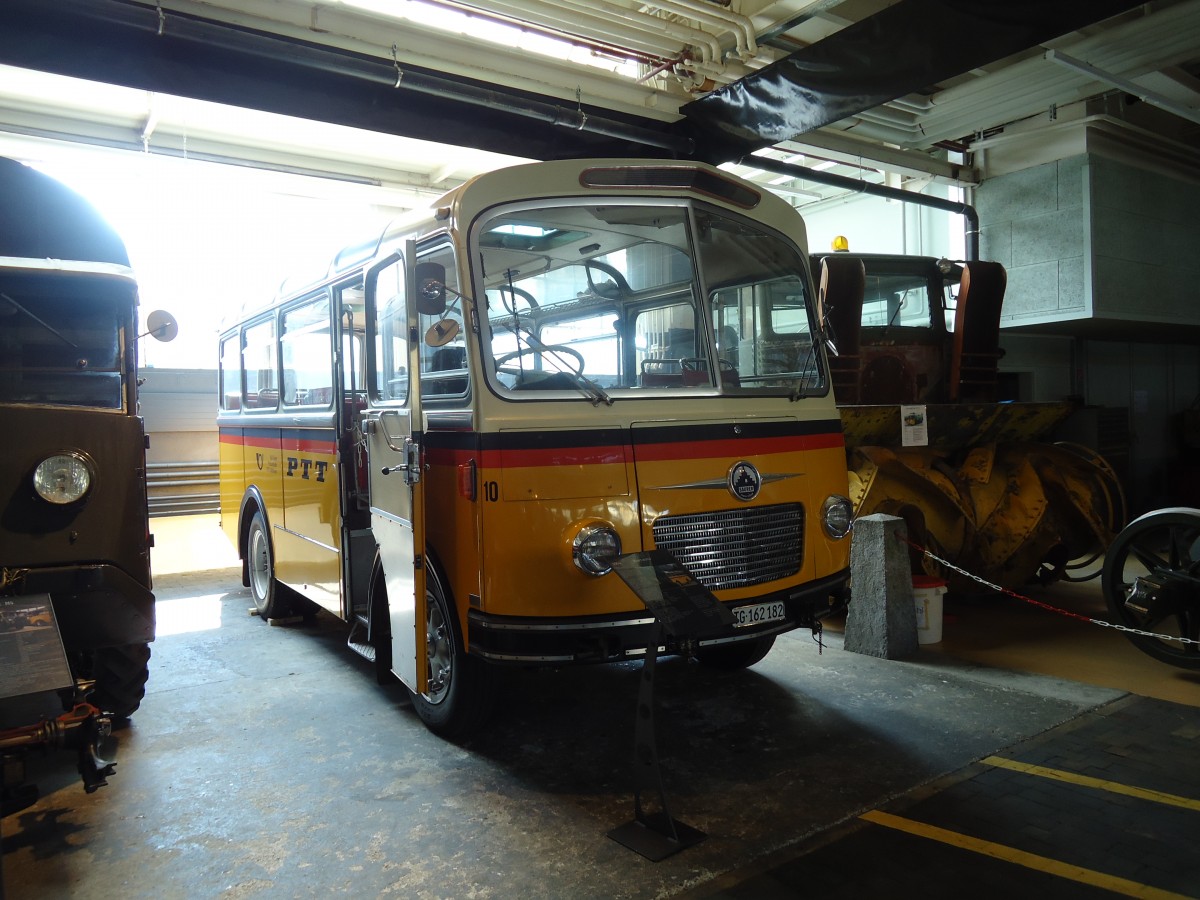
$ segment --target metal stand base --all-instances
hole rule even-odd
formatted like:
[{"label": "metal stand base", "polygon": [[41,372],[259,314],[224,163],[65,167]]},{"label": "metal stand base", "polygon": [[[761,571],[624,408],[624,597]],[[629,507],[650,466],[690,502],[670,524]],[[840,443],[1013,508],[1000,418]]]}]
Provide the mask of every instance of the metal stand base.
[{"label": "metal stand base", "polygon": [[707,834],[671,818],[664,812],[648,815],[608,831],[608,836],[624,846],[655,862],[662,860],[680,851],[703,841]]},{"label": "metal stand base", "polygon": [[[635,775],[634,820],[608,832],[608,836],[651,861],[659,861],[704,840],[707,834],[671,818],[659,767],[654,719],[654,680],[659,642],[662,632],[661,624],[647,650],[642,669],[635,732]],[[642,807],[642,789],[657,789],[661,809],[657,813],[646,813]]]}]

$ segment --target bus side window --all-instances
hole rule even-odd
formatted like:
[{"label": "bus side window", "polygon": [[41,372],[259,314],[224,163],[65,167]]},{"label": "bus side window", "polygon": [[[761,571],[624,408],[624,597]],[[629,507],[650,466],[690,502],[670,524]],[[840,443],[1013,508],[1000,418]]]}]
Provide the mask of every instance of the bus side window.
[{"label": "bus side window", "polygon": [[423,399],[446,400],[466,397],[470,380],[464,330],[464,312],[460,296],[453,253],[449,247],[440,247],[435,253],[420,255],[420,263],[437,272],[444,281],[445,291],[445,308],[420,313],[420,332],[423,336],[419,350],[421,373],[421,395]]},{"label": "bus side window", "polygon": [[407,307],[405,269],[403,260],[398,260],[378,273],[375,283],[373,318],[371,329],[374,343],[373,352],[374,361],[372,395],[375,400],[387,402],[403,402],[407,400],[409,384],[407,373],[408,354],[407,331]]},{"label": "bus side window", "polygon": [[333,352],[329,297],[323,294],[284,312],[282,318],[281,353],[284,374],[283,387],[283,405],[329,407],[333,396]]},{"label": "bus side window", "polygon": [[241,408],[241,363],[239,338],[236,333],[221,341],[219,360],[220,394],[221,408],[225,410],[237,410]]},{"label": "bus side window", "polygon": [[273,317],[246,328],[243,333],[242,348],[242,363],[245,379],[243,401],[243,408],[275,409],[278,398],[278,383],[275,332],[275,321]]}]

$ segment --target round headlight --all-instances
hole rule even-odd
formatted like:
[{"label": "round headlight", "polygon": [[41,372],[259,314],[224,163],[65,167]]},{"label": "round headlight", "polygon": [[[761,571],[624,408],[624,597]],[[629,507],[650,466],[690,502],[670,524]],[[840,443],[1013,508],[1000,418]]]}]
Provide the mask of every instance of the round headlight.
[{"label": "round headlight", "polygon": [[39,496],[51,503],[59,505],[69,504],[80,500],[90,489],[93,479],[93,474],[90,464],[83,456],[73,453],[64,453],[51,456],[43,460],[34,471],[33,478],[34,487]]},{"label": "round headlight", "polygon": [[853,519],[853,508],[849,499],[840,495],[830,495],[824,502],[822,509],[822,524],[827,535],[835,540],[844,538],[851,530]]},{"label": "round headlight", "polygon": [[613,563],[621,554],[621,542],[619,536],[613,527],[607,524],[594,524],[583,527],[575,537],[572,544],[572,558],[575,565],[582,571],[591,575],[603,575],[609,572]]}]

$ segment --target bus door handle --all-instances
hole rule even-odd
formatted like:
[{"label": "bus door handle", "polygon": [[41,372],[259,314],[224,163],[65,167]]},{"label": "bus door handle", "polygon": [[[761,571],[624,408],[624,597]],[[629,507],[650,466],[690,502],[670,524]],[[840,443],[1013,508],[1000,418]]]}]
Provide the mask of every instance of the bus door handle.
[{"label": "bus door handle", "polygon": [[386,476],[395,472],[402,472],[406,485],[412,485],[418,483],[421,477],[421,470],[419,448],[415,441],[410,437],[405,437],[403,449],[393,447],[404,454],[404,463],[398,466],[381,468],[381,474]]},{"label": "bus door handle", "polygon": [[420,481],[421,472],[419,446],[410,436],[405,436],[401,444],[397,445],[394,438],[388,430],[386,420],[389,415],[398,419],[400,414],[389,410],[380,414],[378,421],[380,430],[388,448],[394,452],[402,454],[404,460],[401,465],[381,468],[381,474],[386,476],[394,472],[403,472],[405,483],[411,485]]}]

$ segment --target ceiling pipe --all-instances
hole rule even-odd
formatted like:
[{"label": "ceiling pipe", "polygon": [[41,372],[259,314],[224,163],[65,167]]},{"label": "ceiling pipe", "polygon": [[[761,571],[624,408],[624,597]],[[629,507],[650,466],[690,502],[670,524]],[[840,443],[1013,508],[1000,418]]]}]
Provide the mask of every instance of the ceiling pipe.
[{"label": "ceiling pipe", "polygon": [[979,219],[977,211],[971,205],[859,180],[789,164],[758,155],[748,155],[734,161],[738,165],[828,185],[883,198],[902,201],[962,215],[967,219],[966,240],[966,256],[968,261],[977,260],[979,251]]},{"label": "ceiling pipe", "polygon": [[1127,93],[1135,96],[1172,114],[1200,125],[1200,111],[1192,109],[1132,81],[1107,72],[1059,51],[1052,50],[1047,52],[1046,57],[1050,60],[1071,69],[1077,70]]},{"label": "ceiling pipe", "polygon": [[737,55],[743,60],[747,60],[757,55],[758,49],[753,26],[748,18],[700,0],[640,0],[644,6],[677,13],[682,16],[720,28],[733,34]]},{"label": "ceiling pipe", "polygon": [[595,34],[584,35],[570,33],[543,20],[545,17],[528,14],[522,18],[492,9],[481,0],[470,2],[463,0],[424,0],[429,4],[452,10],[506,27],[531,32],[593,52],[606,55],[617,56],[642,65],[655,66],[670,61],[661,48],[644,50],[629,46],[621,46],[608,40],[598,39]]},{"label": "ceiling pipe", "polygon": [[701,54],[702,61],[720,63],[724,53],[715,37],[704,31],[675,23],[662,18],[638,12],[609,3],[604,0],[558,0],[559,4],[587,11],[595,9],[602,10],[604,14],[620,20],[630,22],[637,27],[652,32],[659,31],[697,48]]},{"label": "ceiling pipe", "polygon": [[[533,51],[524,52],[511,41],[495,43],[405,18],[400,5],[389,15],[378,1],[371,6],[320,5],[301,15],[299,0],[162,0],[166,16],[187,15],[348,52],[387,57],[393,41],[400,45],[400,62],[454,78],[494,83],[541,98],[552,93],[559,102],[571,102],[578,87],[584,97],[640,120],[652,109],[651,118],[666,120],[674,113],[669,104],[660,106],[653,92],[605,68],[573,63],[564,51],[542,57],[538,66],[528,65]],[[638,51],[652,65],[678,52],[678,44],[665,48],[651,44],[649,36],[627,36],[609,42],[604,54],[617,59],[622,48]],[[60,0],[60,7],[82,5],[88,14],[104,18],[106,7],[120,0]],[[460,14],[472,13],[482,20],[492,16],[487,10],[453,5],[454,0],[435,0]],[[530,21],[525,30],[537,35],[538,26]]]},{"label": "ceiling pipe", "polygon": [[[533,120],[688,155],[694,151],[694,140],[667,132],[587,114],[582,108],[529,99],[521,99],[493,90],[428,73],[405,71],[393,60],[380,60],[242,29],[207,19],[168,15],[165,33],[174,38],[217,47],[287,65],[297,66],[482,107]],[[161,35],[159,17],[154,9],[111,3],[106,12],[106,19]]]},{"label": "ceiling pipe", "polygon": [[630,49],[637,48],[664,61],[678,56],[681,44],[665,40],[661,33],[653,33],[606,18],[571,9],[558,4],[550,7],[536,0],[472,0],[469,4],[453,4],[455,9],[469,6],[482,12],[517,19],[525,18],[566,36],[582,34],[601,35]]}]

